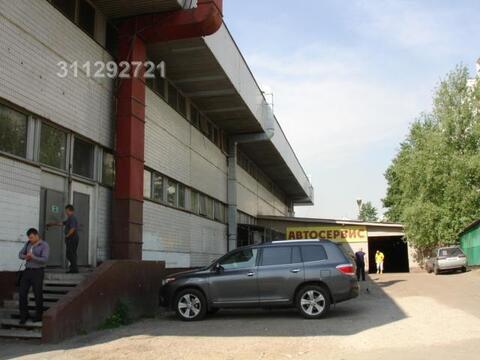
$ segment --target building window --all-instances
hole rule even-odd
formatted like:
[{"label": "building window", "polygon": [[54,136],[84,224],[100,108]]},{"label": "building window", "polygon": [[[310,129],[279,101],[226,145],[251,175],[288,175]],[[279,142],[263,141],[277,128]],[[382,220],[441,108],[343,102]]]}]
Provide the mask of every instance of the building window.
[{"label": "building window", "polygon": [[168,102],[170,106],[176,110],[177,110],[177,102],[178,92],[176,88],[170,83],[168,85]]},{"label": "building window", "polygon": [[151,189],[152,187],[152,175],[150,171],[144,170],[144,197],[148,199],[150,199],[152,195]]},{"label": "building window", "polygon": [[186,187],[182,184],[178,184],[178,189],[177,187],[178,193],[178,207],[184,209],[186,208]]},{"label": "building window", "polygon": [[157,174],[153,174],[152,186],[153,200],[160,202],[164,202],[164,191],[163,178],[162,176]]},{"label": "building window", "polygon": [[214,207],[214,214],[215,220],[225,223],[225,205],[220,202],[216,201],[215,200]]},{"label": "building window", "polygon": [[198,214],[199,212],[199,196],[198,192],[192,190],[190,193],[190,209],[193,213]]},{"label": "building window", "polygon": [[115,182],[115,159],[113,154],[104,150],[103,153],[102,179],[102,183],[109,186],[113,186]]},{"label": "building window", "polygon": [[168,179],[167,192],[167,201],[168,205],[176,207],[177,205],[177,183],[174,181],[170,179]]},{"label": "building window", "polygon": [[41,126],[40,143],[40,152],[39,161],[44,164],[57,168],[61,169],[65,169],[66,163],[66,142],[67,134],[63,131],[54,127],[48,125],[43,122]]},{"label": "building window", "polygon": [[194,126],[197,128],[199,128],[199,113],[196,107],[191,104],[190,107],[190,120],[193,126]]},{"label": "building window", "polygon": [[185,118],[186,116],[186,101],[185,97],[181,94],[179,92],[178,97],[178,109],[179,113],[181,113]]},{"label": "building window", "polygon": [[154,74],[156,74],[156,76],[154,80],[156,85],[155,84],[155,89],[164,99],[165,97],[165,79],[161,76],[159,72],[158,71]]},{"label": "building window", "polygon": [[26,157],[27,133],[27,116],[21,113],[0,104],[0,150],[21,157]]},{"label": "building window", "polygon": [[52,4],[59,10],[69,19],[73,22],[75,22],[76,5],[76,1],[74,0],[52,0]]},{"label": "building window", "polygon": [[206,197],[206,216],[211,219],[215,218],[214,217],[213,200],[212,198],[208,197]]},{"label": "building window", "polygon": [[95,25],[95,10],[87,1],[83,0],[79,0],[78,21],[78,25],[91,36],[94,37]]},{"label": "building window", "polygon": [[82,176],[89,178],[93,178],[94,174],[94,145],[79,139],[75,137],[74,142],[73,165],[73,173]]},{"label": "building window", "polygon": [[[96,13],[95,9],[88,1],[84,0],[50,0],[50,2],[70,20],[76,24],[93,38],[95,31],[95,19]],[[77,3],[78,5],[78,12],[77,9]]]}]

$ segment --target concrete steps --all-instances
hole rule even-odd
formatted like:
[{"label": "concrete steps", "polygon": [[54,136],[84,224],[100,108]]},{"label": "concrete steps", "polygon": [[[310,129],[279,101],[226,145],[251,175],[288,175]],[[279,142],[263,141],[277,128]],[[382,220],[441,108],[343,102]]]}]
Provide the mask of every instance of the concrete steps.
[{"label": "concrete steps", "polygon": [[[19,294],[15,293],[12,299],[3,301],[3,307],[0,307],[0,338],[38,339],[41,339],[42,333],[42,322],[37,322],[27,321],[27,324],[19,325]],[[77,274],[68,274],[57,272],[47,272],[44,277],[43,300],[44,311],[53,306],[66,294],[87,278],[90,272]],[[28,304],[29,312],[33,315],[35,308],[34,294],[30,292],[28,298]]]},{"label": "concrete steps", "polygon": [[28,339],[41,339],[42,335],[41,330],[36,329],[36,330],[17,329],[13,329],[9,328],[10,329],[0,329],[0,338],[7,338]]}]

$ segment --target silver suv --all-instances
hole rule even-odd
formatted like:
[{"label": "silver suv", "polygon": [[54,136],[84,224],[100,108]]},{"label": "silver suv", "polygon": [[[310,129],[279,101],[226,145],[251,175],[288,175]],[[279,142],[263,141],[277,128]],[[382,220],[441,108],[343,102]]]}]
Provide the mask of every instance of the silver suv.
[{"label": "silver suv", "polygon": [[208,267],[193,271],[173,275],[166,279],[160,293],[160,303],[174,310],[179,318],[186,321],[200,320],[208,313],[213,313],[223,308],[271,307],[278,306],[295,306],[304,318],[316,319],[326,315],[332,303],[338,303],[358,296],[359,288],[355,275],[355,266],[339,245],[328,240],[279,241],[235,249],[214,262]]},{"label": "silver suv", "polygon": [[459,246],[450,246],[448,247],[442,247],[437,249],[433,252],[432,256],[428,257],[425,266],[428,273],[434,272],[436,275],[443,271],[451,271],[460,270],[465,273],[467,269],[467,260],[465,255]]}]

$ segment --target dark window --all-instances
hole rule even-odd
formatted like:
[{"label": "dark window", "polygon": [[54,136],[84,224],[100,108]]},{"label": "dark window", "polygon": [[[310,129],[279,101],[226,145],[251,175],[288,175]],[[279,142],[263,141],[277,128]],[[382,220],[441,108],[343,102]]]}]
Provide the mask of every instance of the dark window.
[{"label": "dark window", "polygon": [[116,27],[110,23],[107,23],[106,32],[106,48],[115,58],[117,54],[118,40],[118,31]]},{"label": "dark window", "polygon": [[269,247],[263,249],[262,260],[262,266],[290,264],[292,260],[292,247]]},{"label": "dark window", "polygon": [[186,189],[184,185],[180,184],[178,184],[178,189],[177,187],[178,195],[178,207],[185,209],[186,207],[186,203],[185,199]]},{"label": "dark window", "polygon": [[74,143],[73,166],[73,171],[75,174],[90,178],[93,178],[94,160],[94,145],[79,139],[75,137]]},{"label": "dark window", "polygon": [[78,25],[90,35],[90,36],[94,37],[95,25],[95,10],[87,1],[83,0],[79,0],[79,10]]},{"label": "dark window", "polygon": [[217,127],[213,127],[213,142],[219,147],[221,147],[219,133],[219,131]]},{"label": "dark window", "polygon": [[192,105],[190,105],[190,120],[193,126],[194,126],[197,128],[199,128],[199,113],[197,109]]},{"label": "dark window", "polygon": [[190,209],[193,213],[198,214],[199,210],[199,195],[197,191],[192,190],[190,194]]},{"label": "dark window", "polygon": [[169,83],[168,86],[168,102],[170,106],[176,110],[177,110],[177,102],[178,94],[177,90],[173,85]]},{"label": "dark window", "polygon": [[170,179],[168,180],[167,193],[167,203],[172,206],[177,206],[177,183],[174,181]]},{"label": "dark window", "polygon": [[209,124],[208,119],[204,116],[201,115],[200,118],[200,129],[201,131],[206,137],[210,137],[209,130]]},{"label": "dark window", "polygon": [[327,259],[327,255],[325,250],[323,246],[319,245],[307,245],[301,247],[303,260],[305,262],[311,262],[316,261],[323,260]]},{"label": "dark window", "polygon": [[75,8],[76,8],[75,4],[76,0],[52,0],[52,4],[59,10],[68,18],[73,22],[75,21]]},{"label": "dark window", "polygon": [[226,270],[242,269],[247,268],[254,267],[256,263],[257,249],[245,249],[233,253],[220,261],[220,265]]},{"label": "dark window", "polygon": [[113,186],[115,182],[115,159],[113,154],[106,151],[103,151],[103,157],[102,178],[102,183],[109,186]]},{"label": "dark window", "polygon": [[65,132],[61,130],[43,123],[42,123],[41,127],[40,144],[40,154],[39,161],[44,164],[61,169],[65,169],[66,161],[66,138],[67,136]]},{"label": "dark window", "polygon": [[162,202],[164,201],[164,197],[163,188],[164,188],[163,181],[163,177],[157,174],[153,174],[152,185],[152,194],[153,200],[157,201]]},{"label": "dark window", "polygon": [[155,91],[160,94],[164,99],[165,97],[165,80],[163,77],[162,78],[158,72],[156,72],[154,82],[155,80]]},{"label": "dark window", "polygon": [[27,133],[27,116],[21,113],[0,104],[0,150],[17,156],[26,157]]},{"label": "dark window", "polygon": [[184,96],[180,94],[178,94],[178,111],[183,115],[186,117],[186,100]]},{"label": "dark window", "polygon": [[215,220],[222,222],[225,222],[225,205],[217,201],[215,201],[214,206],[214,212]]},{"label": "dark window", "polygon": [[201,194],[199,194],[199,211],[200,215],[213,219],[213,199],[205,195]]}]

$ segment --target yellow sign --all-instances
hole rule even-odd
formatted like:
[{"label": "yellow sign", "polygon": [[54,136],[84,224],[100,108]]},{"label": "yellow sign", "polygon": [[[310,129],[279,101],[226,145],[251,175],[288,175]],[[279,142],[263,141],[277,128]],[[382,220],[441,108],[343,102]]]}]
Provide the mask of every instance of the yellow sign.
[{"label": "yellow sign", "polygon": [[349,226],[326,226],[304,227],[290,227],[286,229],[287,239],[291,240],[296,239],[316,239],[320,238],[329,239],[338,242],[368,242],[368,234],[365,226]]}]

